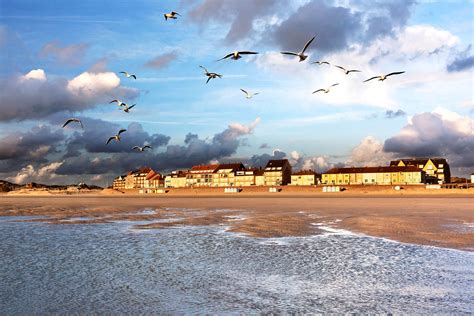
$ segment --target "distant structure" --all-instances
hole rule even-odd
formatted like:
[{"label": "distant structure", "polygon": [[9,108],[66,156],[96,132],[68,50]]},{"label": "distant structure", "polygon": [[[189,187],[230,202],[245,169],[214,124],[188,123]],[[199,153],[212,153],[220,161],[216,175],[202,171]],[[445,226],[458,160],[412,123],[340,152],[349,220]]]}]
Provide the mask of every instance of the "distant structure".
[{"label": "distant structure", "polygon": [[425,172],[414,166],[395,166],[387,167],[382,166],[380,167],[371,167],[333,168],[322,174],[322,184],[338,185],[343,184],[385,185],[396,184],[420,184],[425,182]]},{"label": "distant structure", "polygon": [[212,185],[213,174],[219,166],[218,164],[211,164],[207,165],[202,165],[194,166],[188,171],[186,179],[186,187],[211,187]]},{"label": "distant structure", "polygon": [[434,183],[438,184],[449,183],[451,182],[451,176],[449,164],[448,164],[446,159],[442,158],[413,158],[409,159],[401,159],[395,160],[390,162],[390,166],[414,166],[422,170],[426,173],[426,183]]},{"label": "distant structure", "polygon": [[229,164],[220,164],[215,170],[213,174],[212,181],[212,186],[219,187],[236,186],[236,181],[235,176],[237,171],[241,171],[245,170],[245,166],[241,163],[231,163]]},{"label": "distant structure", "polygon": [[167,175],[165,178],[165,187],[168,188],[181,188],[186,187],[187,177],[188,170],[176,170],[176,171],[172,171],[171,174]]},{"label": "distant structure", "polygon": [[236,173],[235,178],[235,182],[236,186],[261,186],[265,185],[264,171],[262,169],[252,168],[247,168],[249,169],[237,170]]},{"label": "distant structure", "polygon": [[286,185],[290,183],[291,179],[292,167],[287,159],[283,159],[279,160],[270,160],[267,164],[264,169],[264,178],[266,186],[273,186]]},{"label": "distant structure", "polygon": [[474,183],[474,173],[472,173],[471,176],[471,183]]},{"label": "distant structure", "polygon": [[291,175],[291,185],[300,186],[307,186],[319,184],[321,181],[321,175],[312,170],[301,170],[297,172],[296,172]]}]

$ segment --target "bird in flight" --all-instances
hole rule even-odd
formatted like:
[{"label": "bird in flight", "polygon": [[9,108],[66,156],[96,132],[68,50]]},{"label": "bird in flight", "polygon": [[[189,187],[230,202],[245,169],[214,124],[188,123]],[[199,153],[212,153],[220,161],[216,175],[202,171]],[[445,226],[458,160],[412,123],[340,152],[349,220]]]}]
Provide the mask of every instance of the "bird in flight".
[{"label": "bird in flight", "polygon": [[142,147],[138,146],[135,146],[131,149],[133,150],[138,149],[139,152],[144,152],[146,148],[152,149],[152,147],[148,145],[146,145]]},{"label": "bird in flight", "polygon": [[260,94],[258,93],[252,93],[245,91],[247,90],[241,89],[240,90],[244,93],[245,93],[246,96],[244,96],[248,99],[250,99],[254,96]]},{"label": "bird in flight", "polygon": [[218,78],[222,78],[222,75],[220,74],[215,73],[211,72],[207,72],[209,71],[204,67],[200,65],[199,68],[200,66],[203,70],[204,69],[205,74],[208,78],[206,82],[206,84],[212,79]]},{"label": "bird in flight", "polygon": [[68,125],[68,124],[72,122],[76,122],[80,123],[80,124],[83,129],[83,125],[81,120],[77,118],[72,118],[68,119],[63,125],[62,128],[63,128]]},{"label": "bird in flight", "polygon": [[316,62],[312,62],[312,64],[316,64],[320,65],[325,64],[330,65],[330,63],[326,61],[314,61]]},{"label": "bird in flight", "polygon": [[301,62],[305,60],[308,56],[304,54],[306,50],[315,38],[317,36],[315,36],[307,42],[304,47],[302,51],[298,53],[292,52],[281,52],[281,54],[290,55],[299,57],[299,62]]},{"label": "bird in flight", "polygon": [[130,111],[130,109],[131,109],[137,104],[134,104],[130,106],[129,106],[125,104],[125,106],[120,108],[120,110],[122,110],[127,113],[131,112]]},{"label": "bird in flight", "polygon": [[237,60],[243,57],[240,55],[253,55],[258,54],[258,52],[246,51],[235,51],[231,53],[230,53],[217,61],[223,60],[229,58],[234,59],[232,60]]},{"label": "bird in flight", "polygon": [[384,75],[375,76],[366,80],[362,81],[365,82],[367,82],[372,80],[374,79],[378,79],[378,81],[382,81],[386,80],[389,76],[402,74],[406,72],[405,71],[402,71],[398,72],[394,72]]},{"label": "bird in flight", "polygon": [[109,144],[112,140],[119,141],[121,140],[121,138],[120,134],[127,131],[125,130],[127,129],[121,129],[116,135],[109,137],[109,138],[106,143],[107,144]]},{"label": "bird in flight", "polygon": [[120,72],[120,73],[125,75],[125,77],[130,78],[134,78],[135,80],[137,79],[135,74],[129,74],[128,72],[124,71]]},{"label": "bird in flight", "polygon": [[118,106],[123,107],[121,106],[126,106],[127,104],[123,102],[122,102],[119,100],[115,99],[111,101],[110,100],[109,104],[116,102]]},{"label": "bird in flight", "polygon": [[181,16],[180,14],[174,11],[173,11],[169,13],[165,13],[164,16],[165,20],[172,19],[177,19],[177,16]]},{"label": "bird in flight", "polygon": [[319,89],[313,92],[312,94],[314,94],[320,92],[328,93],[330,92],[330,88],[334,87],[335,86],[339,85],[339,83],[336,83],[332,85],[326,89]]},{"label": "bird in flight", "polygon": [[347,69],[341,66],[336,65],[334,66],[340,69],[344,71],[343,72],[347,75],[350,73],[355,72],[361,72],[360,70],[352,69]]}]

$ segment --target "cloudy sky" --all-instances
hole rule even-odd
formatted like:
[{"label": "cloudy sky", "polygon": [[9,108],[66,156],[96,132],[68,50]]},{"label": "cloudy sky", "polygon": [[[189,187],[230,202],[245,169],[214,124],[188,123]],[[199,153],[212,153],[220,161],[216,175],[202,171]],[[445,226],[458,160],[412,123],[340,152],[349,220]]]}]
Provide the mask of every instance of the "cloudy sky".
[{"label": "cloudy sky", "polygon": [[[334,166],[385,165],[395,157],[436,156],[448,157],[454,175],[466,175],[474,171],[474,87],[473,64],[474,5],[472,1],[350,0],[238,0],[145,0],[127,1],[74,0],[62,1],[0,0],[0,178],[16,182],[72,183],[82,181],[102,185],[108,184],[114,176],[144,165],[163,172],[213,161],[242,161],[251,165],[263,165],[272,157],[288,157],[296,169],[311,168],[322,171]],[[278,53],[283,50],[299,51],[313,35],[315,40],[308,50],[309,58],[304,63]],[[254,50],[261,54],[237,60],[215,61],[233,50]],[[362,71],[348,75],[333,66],[310,64],[318,59]],[[395,71],[407,72],[383,81],[362,82],[369,77]],[[126,114],[109,101],[116,98],[136,106]],[[200,65],[224,76],[207,84]],[[73,124],[63,129],[61,124],[70,116],[82,118],[84,130]],[[104,143],[121,128],[127,128],[120,143]],[[150,144],[154,150],[147,153],[130,152],[131,146]],[[183,15],[176,20],[165,21],[162,14],[175,10]],[[311,94],[314,90],[327,87],[339,83],[329,94]],[[252,99],[246,99],[240,88],[261,93]],[[124,78],[118,73],[125,70],[137,74],[138,80]]]}]

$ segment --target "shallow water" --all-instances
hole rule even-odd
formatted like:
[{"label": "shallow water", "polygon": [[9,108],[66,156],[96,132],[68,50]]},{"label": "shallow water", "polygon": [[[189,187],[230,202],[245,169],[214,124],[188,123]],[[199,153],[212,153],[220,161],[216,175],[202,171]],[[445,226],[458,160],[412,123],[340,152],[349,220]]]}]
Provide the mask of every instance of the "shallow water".
[{"label": "shallow water", "polygon": [[345,313],[352,312],[425,314],[468,313],[474,311],[474,253],[432,247],[404,244],[327,228],[325,235],[303,238],[279,238],[259,239],[226,232],[223,227],[191,227],[155,230],[134,230],[130,221],[95,225],[53,225],[42,223],[11,221],[19,218],[0,218],[0,315],[18,314],[119,313],[135,314],[164,313],[168,314],[223,313]]}]

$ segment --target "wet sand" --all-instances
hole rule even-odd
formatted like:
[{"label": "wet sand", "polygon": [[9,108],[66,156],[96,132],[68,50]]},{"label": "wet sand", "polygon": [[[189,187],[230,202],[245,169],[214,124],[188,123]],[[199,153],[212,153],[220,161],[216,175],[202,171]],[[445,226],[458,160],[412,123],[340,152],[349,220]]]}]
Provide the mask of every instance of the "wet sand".
[{"label": "wet sand", "polygon": [[470,195],[451,196],[430,194],[429,196],[357,195],[344,196],[330,195],[275,195],[268,194],[259,196],[133,196],[122,195],[110,196],[99,195],[45,196],[20,196],[0,195],[0,216],[46,216],[45,218],[29,219],[54,224],[64,224],[105,223],[118,220],[143,221],[134,227],[141,229],[157,229],[187,225],[224,225],[231,231],[257,237],[305,236],[321,233],[318,225],[348,230],[355,232],[404,242],[474,251],[474,196]]}]

